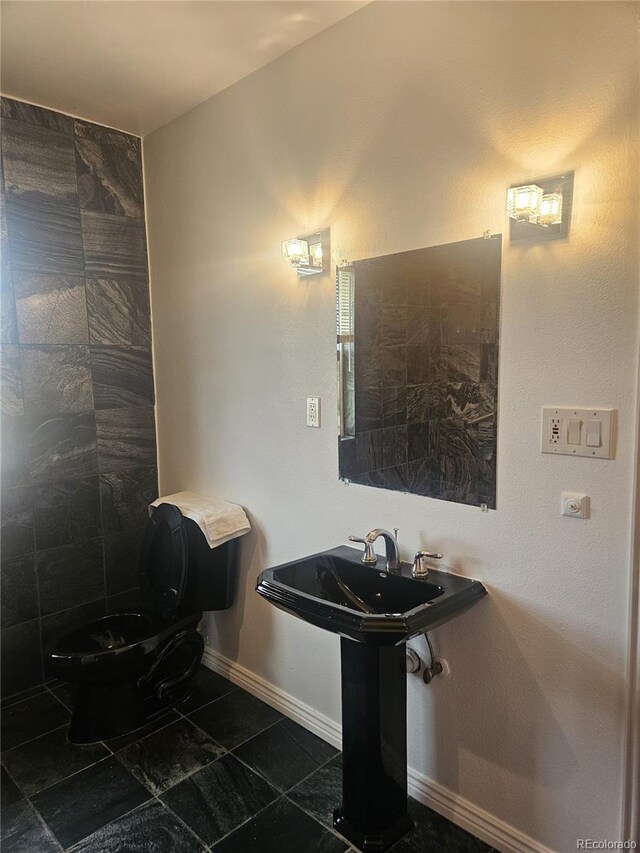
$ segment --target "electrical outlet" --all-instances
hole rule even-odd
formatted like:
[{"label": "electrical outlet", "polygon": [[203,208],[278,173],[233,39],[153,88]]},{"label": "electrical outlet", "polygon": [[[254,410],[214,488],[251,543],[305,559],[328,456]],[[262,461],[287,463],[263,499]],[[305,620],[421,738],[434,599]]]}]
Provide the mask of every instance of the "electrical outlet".
[{"label": "electrical outlet", "polygon": [[547,407],[542,408],[541,452],[606,459],[614,459],[614,445],[616,421],[616,410],[601,408]]},{"label": "electrical outlet", "polygon": [[589,496],[584,494],[563,492],[561,496],[561,514],[564,516],[584,519],[589,517]]},{"label": "electrical outlet", "polygon": [[307,397],[307,427],[320,428],[320,397]]}]

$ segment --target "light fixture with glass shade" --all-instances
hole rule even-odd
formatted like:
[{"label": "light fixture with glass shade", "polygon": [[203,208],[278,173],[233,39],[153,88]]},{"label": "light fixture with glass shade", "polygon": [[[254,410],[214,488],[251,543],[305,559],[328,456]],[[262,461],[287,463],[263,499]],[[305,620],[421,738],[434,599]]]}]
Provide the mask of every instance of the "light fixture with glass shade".
[{"label": "light fixture with glass shade", "polygon": [[510,188],[508,192],[507,211],[510,218],[523,221],[535,221],[539,213],[543,192],[542,188],[534,184],[530,184]]},{"label": "light fixture with glass shade", "polygon": [[508,189],[507,200],[507,213],[509,217],[511,240],[523,239],[546,240],[566,237],[568,233],[573,189],[573,172],[549,178],[539,179],[512,186]]},{"label": "light fixture with glass shade", "polygon": [[290,239],[282,242],[282,257],[296,268],[299,277],[304,277],[326,273],[325,262],[330,257],[329,242],[329,229],[299,238]]},{"label": "light fixture with glass shade", "polygon": [[309,265],[309,247],[306,240],[298,239],[292,239],[282,242],[282,254],[284,259],[289,261],[293,265],[298,267],[300,264]]},{"label": "light fixture with glass shade", "polygon": [[562,194],[557,192],[543,195],[540,204],[540,213],[537,221],[539,224],[547,226],[561,223],[562,219],[562,213],[563,199]]},{"label": "light fixture with glass shade", "polygon": [[310,264],[315,267],[322,268],[323,266],[323,249],[321,239],[317,242],[309,244]]}]

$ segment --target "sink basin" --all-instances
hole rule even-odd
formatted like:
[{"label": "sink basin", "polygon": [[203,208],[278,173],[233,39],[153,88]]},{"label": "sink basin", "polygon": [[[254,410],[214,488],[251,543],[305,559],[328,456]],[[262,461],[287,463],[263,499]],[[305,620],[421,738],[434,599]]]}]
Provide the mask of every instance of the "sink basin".
[{"label": "sink basin", "polygon": [[480,582],[432,569],[427,578],[413,578],[410,565],[402,564],[398,572],[388,573],[381,558],[377,566],[362,565],[362,552],[343,546],[262,571],[256,583],[257,592],[275,606],[311,624],[341,635],[342,729],[342,803],[334,811],[334,828],[361,851],[386,851],[414,826],[407,809],[407,761],[405,644],[408,639],[446,622],[487,593]]},{"label": "sink basin", "polygon": [[426,579],[413,578],[409,564],[402,564],[400,572],[389,573],[385,569],[384,559],[380,557],[378,566],[366,566],[361,563],[361,550],[343,546],[263,571],[258,580],[256,591],[274,605],[314,625],[361,642],[377,642],[381,644],[396,644],[436,627],[487,593],[480,582],[432,569]]}]

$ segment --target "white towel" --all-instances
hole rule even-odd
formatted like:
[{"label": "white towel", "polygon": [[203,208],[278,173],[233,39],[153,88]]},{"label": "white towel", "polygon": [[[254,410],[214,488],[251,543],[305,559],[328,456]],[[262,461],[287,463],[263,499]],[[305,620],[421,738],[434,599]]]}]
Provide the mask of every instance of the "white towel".
[{"label": "white towel", "polygon": [[190,491],[185,491],[161,497],[148,506],[150,516],[153,508],[163,503],[175,505],[185,517],[189,518],[198,524],[211,548],[215,548],[232,539],[245,534],[251,530],[249,521],[243,508],[221,499],[213,498]]}]

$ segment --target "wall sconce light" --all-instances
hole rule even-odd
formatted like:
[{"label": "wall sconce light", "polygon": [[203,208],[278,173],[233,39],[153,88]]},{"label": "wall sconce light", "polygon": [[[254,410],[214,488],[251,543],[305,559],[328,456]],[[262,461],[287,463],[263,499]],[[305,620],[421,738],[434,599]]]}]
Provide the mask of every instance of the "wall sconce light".
[{"label": "wall sconce light", "polygon": [[543,190],[538,186],[534,184],[514,187],[510,188],[508,192],[507,212],[510,218],[520,221],[534,221],[540,208],[541,201],[543,196]]},{"label": "wall sconce light", "polygon": [[539,224],[547,226],[562,223],[563,194],[556,192],[543,195],[540,204],[540,212],[537,220]]},{"label": "wall sconce light", "polygon": [[509,217],[511,240],[522,239],[546,240],[566,237],[568,233],[573,189],[573,172],[547,179],[539,179],[526,184],[511,186],[508,191],[507,200],[507,213]]},{"label": "wall sconce light", "polygon": [[299,278],[326,273],[330,254],[329,229],[299,238],[292,239],[282,242],[282,257],[296,267]]},{"label": "wall sconce light", "polygon": [[298,239],[293,239],[282,242],[282,250],[283,258],[295,266],[302,264],[309,265],[309,246],[306,240]]}]

